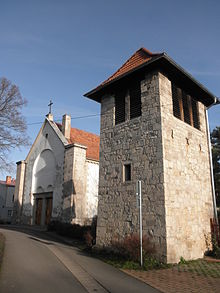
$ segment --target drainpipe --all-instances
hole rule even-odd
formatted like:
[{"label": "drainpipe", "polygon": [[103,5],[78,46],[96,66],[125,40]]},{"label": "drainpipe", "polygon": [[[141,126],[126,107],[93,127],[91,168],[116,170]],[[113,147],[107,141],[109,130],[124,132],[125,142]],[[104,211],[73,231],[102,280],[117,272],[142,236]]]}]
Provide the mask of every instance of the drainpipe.
[{"label": "drainpipe", "polygon": [[208,116],[208,111],[211,107],[215,105],[220,104],[220,100],[217,98],[215,98],[215,100],[210,106],[206,108],[206,125],[207,127],[208,143],[209,152],[210,166],[211,179],[212,191],[213,202],[214,210],[214,217],[217,224],[218,224],[218,218],[217,214],[216,199],[215,191],[214,180],[213,166],[212,155],[212,149],[210,135],[209,123]]}]

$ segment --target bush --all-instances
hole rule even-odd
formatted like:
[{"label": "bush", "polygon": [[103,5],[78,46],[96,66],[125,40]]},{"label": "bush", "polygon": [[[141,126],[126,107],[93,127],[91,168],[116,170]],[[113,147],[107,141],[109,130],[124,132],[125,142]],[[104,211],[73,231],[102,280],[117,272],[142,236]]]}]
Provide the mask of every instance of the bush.
[{"label": "bush", "polygon": [[87,248],[91,249],[96,243],[96,234],[97,220],[97,216],[94,216],[92,222],[90,229],[84,234],[84,238],[87,246]]},{"label": "bush", "polygon": [[205,238],[207,251],[205,253],[206,256],[209,256],[220,259],[220,247],[217,240],[216,241],[216,236],[214,234],[210,233],[209,234],[205,234]]},{"label": "bush", "polygon": [[212,240],[212,245],[213,247],[212,252],[214,257],[218,259],[220,259],[220,246],[219,246],[217,241],[215,237],[213,235]]},{"label": "bush", "polygon": [[97,217],[94,217],[91,225],[86,225],[80,226],[82,225],[76,224],[65,223],[58,221],[52,221],[48,224],[47,229],[49,231],[53,231],[60,235],[83,241],[86,241],[87,246],[89,247],[95,244],[96,236],[96,231]]},{"label": "bush", "polygon": [[[112,248],[114,253],[126,259],[134,261],[139,261],[140,259],[140,238],[138,234],[132,234],[127,236],[121,241],[113,241],[112,244]],[[147,256],[151,256],[156,253],[155,245],[152,244],[148,236],[143,236],[143,245],[142,243],[143,251],[143,259]]]},{"label": "bush", "polygon": [[57,234],[80,240],[84,240],[84,235],[90,228],[91,230],[90,226],[81,226],[78,224],[74,224],[64,223],[57,221],[52,221],[48,226],[48,231],[55,231]]}]

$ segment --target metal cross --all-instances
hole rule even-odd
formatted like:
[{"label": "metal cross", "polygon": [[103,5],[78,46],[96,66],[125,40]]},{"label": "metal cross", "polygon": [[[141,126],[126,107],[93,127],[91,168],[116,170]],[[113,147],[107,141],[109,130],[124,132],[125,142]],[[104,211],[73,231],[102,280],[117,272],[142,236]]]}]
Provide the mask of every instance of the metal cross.
[{"label": "metal cross", "polygon": [[49,108],[49,114],[51,114],[51,108],[53,104],[53,103],[50,99],[50,103],[48,104]]}]

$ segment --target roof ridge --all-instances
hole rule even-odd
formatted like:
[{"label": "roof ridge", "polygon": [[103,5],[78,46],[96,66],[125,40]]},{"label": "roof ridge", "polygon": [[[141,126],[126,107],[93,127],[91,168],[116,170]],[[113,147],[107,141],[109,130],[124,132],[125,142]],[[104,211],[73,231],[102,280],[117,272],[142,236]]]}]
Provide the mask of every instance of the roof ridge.
[{"label": "roof ridge", "polygon": [[[134,53],[120,66],[118,70],[117,70],[107,79],[100,84],[102,85],[106,83],[115,75],[120,72],[121,69],[125,66],[126,66],[126,64],[130,62],[130,61],[138,52],[142,50],[145,51],[146,54],[148,50],[142,47],[140,48]],[[149,52],[152,54],[150,51]]]},{"label": "roof ridge", "polygon": [[164,53],[162,53],[156,52],[154,53],[144,47],[142,47],[138,50],[136,51],[138,51],[142,49],[144,51],[152,56],[160,55]]},{"label": "roof ridge", "polygon": [[[81,131],[95,136],[100,137],[100,135],[96,134],[92,132],[91,132],[81,129],[75,127],[71,127],[71,129],[75,129]],[[60,123],[54,122],[60,126],[62,126],[62,123]],[[61,131],[60,128],[59,130]]]},{"label": "roof ridge", "polygon": [[84,130],[74,127],[71,127],[71,129],[75,129],[81,131],[95,136],[99,137],[101,136],[94,133]]},{"label": "roof ridge", "polygon": [[[123,75],[123,73],[120,74],[120,70],[121,72],[126,66],[127,65],[131,62],[132,58],[133,58],[139,53],[144,53],[146,58],[149,57],[149,59],[154,57],[155,56],[161,55],[161,53],[153,53],[144,47],[141,47],[126,60],[127,61],[123,63],[118,70],[113,73],[110,77],[101,83],[98,87],[102,86],[106,84],[110,81],[115,79],[117,75],[118,76]],[[149,61],[147,60],[146,60],[146,62]]]}]

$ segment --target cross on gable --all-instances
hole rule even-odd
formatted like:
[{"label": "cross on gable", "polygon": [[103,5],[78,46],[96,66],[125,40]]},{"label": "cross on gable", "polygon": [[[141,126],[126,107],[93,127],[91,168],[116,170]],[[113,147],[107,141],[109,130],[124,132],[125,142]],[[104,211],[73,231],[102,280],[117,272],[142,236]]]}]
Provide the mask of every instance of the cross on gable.
[{"label": "cross on gable", "polygon": [[50,103],[48,104],[49,108],[49,114],[51,114],[51,110],[53,103],[50,99]]}]

